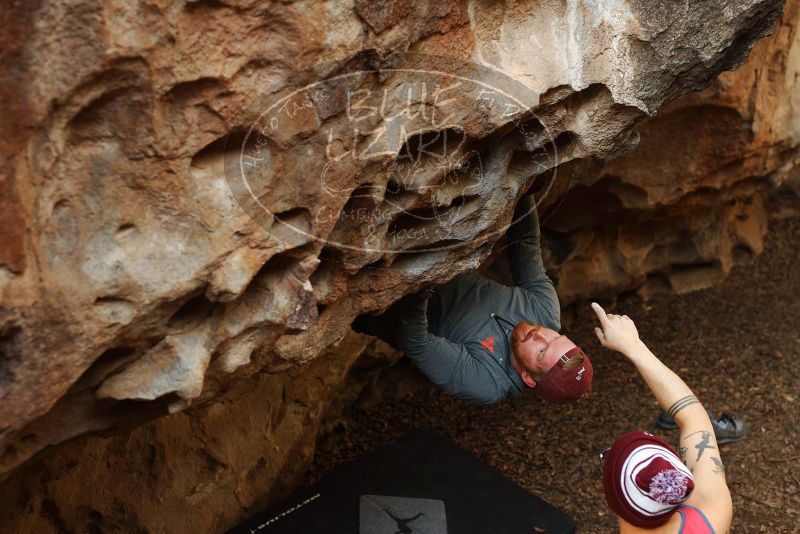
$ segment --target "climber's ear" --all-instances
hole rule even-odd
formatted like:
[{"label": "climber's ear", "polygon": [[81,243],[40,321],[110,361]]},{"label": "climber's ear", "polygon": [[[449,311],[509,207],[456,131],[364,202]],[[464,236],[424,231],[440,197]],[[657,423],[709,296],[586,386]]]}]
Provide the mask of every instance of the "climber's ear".
[{"label": "climber's ear", "polygon": [[537,383],[533,376],[528,371],[524,370],[525,371],[520,372],[520,376],[525,384],[530,388],[534,389],[537,387]]}]

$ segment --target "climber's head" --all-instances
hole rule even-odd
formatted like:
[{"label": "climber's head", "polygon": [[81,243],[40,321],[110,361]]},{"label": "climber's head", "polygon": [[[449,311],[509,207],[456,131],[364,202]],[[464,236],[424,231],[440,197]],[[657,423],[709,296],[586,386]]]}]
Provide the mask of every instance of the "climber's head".
[{"label": "climber's head", "polygon": [[591,386],[593,371],[589,358],[568,338],[551,329],[533,323],[521,322],[515,326],[512,332],[512,365],[527,386],[536,390],[543,399],[556,404],[566,404],[578,400]]},{"label": "climber's head", "polygon": [[612,446],[600,454],[604,492],[609,507],[619,516],[621,525],[628,524],[645,529],[654,529],[666,523],[679,506],[689,498],[695,486],[695,481],[691,471],[678,456],[674,448],[667,441],[648,433],[639,431],[626,433],[617,438]]}]

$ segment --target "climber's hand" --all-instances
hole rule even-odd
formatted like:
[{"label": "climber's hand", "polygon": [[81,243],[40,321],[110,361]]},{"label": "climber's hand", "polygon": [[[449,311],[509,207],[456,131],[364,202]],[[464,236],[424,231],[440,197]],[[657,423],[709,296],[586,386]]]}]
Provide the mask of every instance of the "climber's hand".
[{"label": "climber's hand", "polygon": [[603,347],[629,355],[639,347],[641,343],[637,329],[633,321],[626,315],[606,314],[605,310],[597,303],[592,303],[591,307],[595,312],[599,320],[601,326],[595,328],[595,332],[598,339]]}]

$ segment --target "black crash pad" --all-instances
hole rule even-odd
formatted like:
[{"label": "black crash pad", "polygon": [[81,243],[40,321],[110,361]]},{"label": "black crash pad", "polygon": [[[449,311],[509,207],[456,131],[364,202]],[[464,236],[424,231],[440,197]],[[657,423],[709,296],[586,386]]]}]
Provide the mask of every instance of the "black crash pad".
[{"label": "black crash pad", "polygon": [[431,430],[418,429],[365,455],[353,462],[341,466],[328,476],[311,486],[297,490],[280,505],[255,515],[230,531],[231,533],[266,534],[324,533],[332,534],[566,534],[575,532],[575,523],[569,516],[506,478],[471,454]]}]

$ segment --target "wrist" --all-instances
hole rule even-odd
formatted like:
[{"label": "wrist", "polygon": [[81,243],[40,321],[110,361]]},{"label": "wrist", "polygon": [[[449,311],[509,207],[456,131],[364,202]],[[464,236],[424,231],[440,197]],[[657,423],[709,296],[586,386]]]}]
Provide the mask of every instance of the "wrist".
[{"label": "wrist", "polygon": [[653,355],[646,346],[639,338],[635,342],[631,343],[624,348],[623,353],[627,358],[633,361],[639,360]]}]

